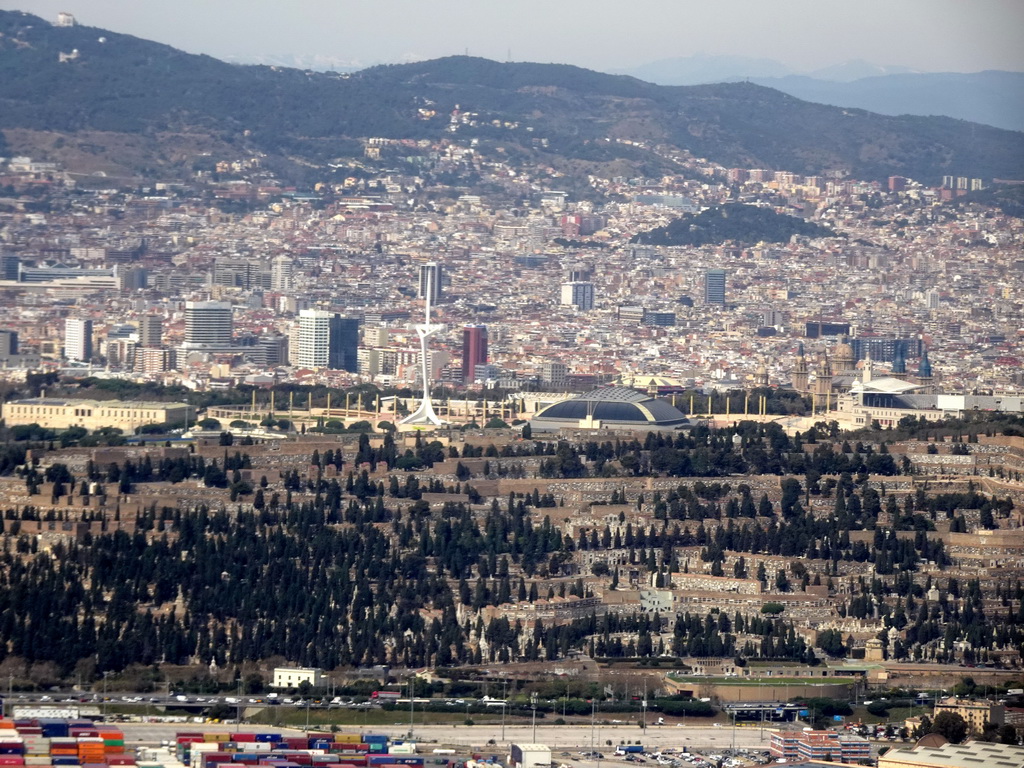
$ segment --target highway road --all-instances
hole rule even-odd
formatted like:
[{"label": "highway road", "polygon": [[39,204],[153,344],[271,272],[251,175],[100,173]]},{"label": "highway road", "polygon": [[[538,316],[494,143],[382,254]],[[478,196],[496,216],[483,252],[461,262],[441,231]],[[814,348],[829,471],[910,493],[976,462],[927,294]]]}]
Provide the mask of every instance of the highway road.
[{"label": "highway road", "polygon": [[[656,750],[666,748],[726,748],[733,745],[733,729],[728,727],[687,726],[683,727],[649,726],[646,732],[634,725],[597,725],[592,729],[589,724],[580,723],[575,725],[537,725],[535,740],[552,748],[557,763],[560,752],[566,751],[577,757],[576,752],[590,750],[592,746],[610,758],[615,745],[623,741],[640,742],[647,748]],[[427,754],[434,748],[443,746],[460,747],[469,751],[503,753],[511,743],[533,743],[534,731],[530,725],[510,725],[503,728],[499,725],[418,725],[414,729],[413,738],[424,745],[420,751]],[[186,723],[124,723],[119,726],[123,729],[127,742],[133,746],[155,744],[172,739],[178,731],[195,730],[206,732],[278,732],[296,736],[301,730],[246,724],[206,724],[199,726]],[[735,731],[735,747],[768,747],[768,730],[764,731],[763,742],[758,728],[738,727]],[[409,738],[409,724],[396,723],[390,726],[372,726],[369,730],[398,738]]]}]

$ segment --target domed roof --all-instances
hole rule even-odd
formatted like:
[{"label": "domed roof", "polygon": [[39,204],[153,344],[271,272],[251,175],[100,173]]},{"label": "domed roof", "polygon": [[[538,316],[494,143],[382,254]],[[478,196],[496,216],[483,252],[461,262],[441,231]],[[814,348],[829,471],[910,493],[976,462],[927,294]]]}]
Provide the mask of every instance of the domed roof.
[{"label": "domed roof", "polygon": [[666,401],[657,399],[625,387],[604,387],[548,406],[537,413],[531,421],[532,428],[553,430],[565,427],[576,427],[586,420],[597,426],[611,427],[616,426],[655,429],[671,428],[687,423],[688,419],[684,414]]},{"label": "domed roof", "polygon": [[854,352],[852,346],[846,342],[841,342],[836,347],[833,354],[833,358],[841,360],[854,360]]}]

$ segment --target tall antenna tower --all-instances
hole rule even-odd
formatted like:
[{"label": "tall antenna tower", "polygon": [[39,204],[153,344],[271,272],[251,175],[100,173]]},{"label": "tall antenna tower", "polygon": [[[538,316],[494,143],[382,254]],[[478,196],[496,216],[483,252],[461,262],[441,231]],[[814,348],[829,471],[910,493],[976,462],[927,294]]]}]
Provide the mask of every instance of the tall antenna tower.
[{"label": "tall antenna tower", "polygon": [[434,411],[430,397],[430,383],[427,350],[427,340],[429,336],[441,330],[444,326],[430,323],[431,301],[434,291],[433,282],[439,271],[431,269],[427,272],[425,312],[425,323],[415,325],[415,329],[420,339],[421,353],[421,373],[423,385],[423,398],[417,410],[402,420],[399,424],[408,425],[428,425],[439,426],[444,423]]}]

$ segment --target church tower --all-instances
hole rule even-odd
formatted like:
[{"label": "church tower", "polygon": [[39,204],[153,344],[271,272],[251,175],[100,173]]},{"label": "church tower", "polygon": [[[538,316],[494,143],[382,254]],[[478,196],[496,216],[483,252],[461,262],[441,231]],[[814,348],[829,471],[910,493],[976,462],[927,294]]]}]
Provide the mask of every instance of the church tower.
[{"label": "church tower", "polygon": [[807,361],[804,352],[803,343],[799,345],[798,355],[793,368],[790,372],[791,382],[793,389],[798,392],[803,393],[808,392],[809,386],[809,370]]},{"label": "church tower", "polygon": [[815,376],[815,381],[813,389],[813,393],[819,396],[827,396],[832,390],[833,368],[826,353],[816,369]]},{"label": "church tower", "polygon": [[916,379],[916,383],[924,387],[932,386],[933,382],[932,368],[929,360],[927,348],[923,348],[918,373]]},{"label": "church tower", "polygon": [[906,374],[906,343],[902,340],[896,340],[895,345],[892,366],[892,376],[899,378],[903,378]]}]

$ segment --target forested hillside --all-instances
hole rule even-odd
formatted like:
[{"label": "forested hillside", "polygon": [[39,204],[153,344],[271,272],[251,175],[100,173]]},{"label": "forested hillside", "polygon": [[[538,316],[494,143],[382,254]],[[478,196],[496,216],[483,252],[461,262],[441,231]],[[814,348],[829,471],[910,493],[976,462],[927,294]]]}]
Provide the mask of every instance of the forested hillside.
[{"label": "forested hillside", "polygon": [[[600,146],[599,156],[632,158],[638,150],[602,140],[620,138],[679,147],[728,166],[777,168],[810,174],[840,168],[859,178],[881,179],[894,173],[937,184],[943,174],[1024,178],[1024,134],[941,118],[889,117],[804,102],[770,89],[746,83],[688,87],[666,87],[563,65],[500,63],[466,56],[412,64],[372,68],[349,76],[273,67],[232,65],[133,37],[84,26],[57,29],[41,18],[0,10],[0,128],[72,134],[91,131],[142,135],[161,147],[185,137],[205,136],[282,157],[293,156],[318,164],[359,151],[351,140],[368,137],[436,139],[448,135],[449,116],[455,109],[475,116],[459,123],[457,135],[517,145],[532,152],[587,158]],[[154,148],[152,166],[168,165]]]},{"label": "forested hillside", "polygon": [[[232,503],[220,510],[201,502],[189,509],[148,506],[130,518],[114,517],[127,526],[54,545],[47,556],[27,530],[41,519],[30,507],[3,515],[8,546],[0,558],[0,654],[56,663],[65,676],[93,658],[99,671],[154,664],[236,664],[280,656],[301,664],[327,668],[374,663],[419,666],[562,658],[571,649],[608,657],[657,656],[663,654],[812,660],[812,653],[788,622],[730,615],[680,617],[668,642],[658,636],[665,617],[625,612],[527,628],[502,616],[483,621],[481,608],[592,593],[576,555],[581,552],[613,553],[661,586],[684,573],[681,556],[689,547],[714,574],[759,579],[765,590],[783,594],[840,574],[844,563],[872,563],[873,573],[858,593],[840,601],[843,614],[861,618],[876,612],[909,631],[901,652],[943,656],[938,639],[969,637],[974,649],[1024,643],[1024,614],[1012,612],[991,624],[980,611],[980,598],[916,613],[921,587],[912,576],[922,563],[949,564],[942,541],[927,535],[950,512],[954,530],[963,529],[965,514],[977,515],[988,528],[1011,512],[1012,503],[977,493],[894,495],[865,481],[912,471],[908,463],[894,461],[883,446],[837,444],[815,429],[791,439],[775,425],[742,424],[739,429],[599,443],[524,442],[514,446],[458,449],[423,440],[403,453],[388,436],[376,449],[363,434],[346,461],[341,451],[314,452],[308,476],[289,470],[276,482],[246,482],[239,473],[252,467],[247,456],[225,448],[223,458],[206,461],[199,457],[92,464],[78,477],[59,461],[40,471],[24,465],[24,447],[7,448],[2,469],[38,496],[44,488],[55,499],[149,496],[160,483],[200,482],[209,488],[231,488]],[[543,477],[666,475],[720,477],[713,481],[687,479],[668,492],[639,495],[634,503],[652,513],[654,525],[588,526],[569,536],[562,531],[563,503],[554,493],[523,492],[485,502],[472,486],[484,477],[523,477],[522,462],[539,460]],[[425,466],[452,459],[486,461],[477,475],[460,463],[452,480],[396,470],[387,482],[370,478],[365,469],[329,479],[326,471],[349,466]],[[737,473],[784,473],[777,498],[752,490]],[[767,556],[784,556],[794,565],[772,573],[753,562]],[[617,490],[597,505],[624,503]],[[423,499],[426,492],[451,496],[445,503]],[[828,516],[812,514],[811,505],[831,508]],[[850,533],[874,531],[866,540]]]},{"label": "forested hillside", "polygon": [[731,204],[708,209],[698,214],[687,214],[675,219],[668,224],[633,236],[631,242],[663,246],[698,246],[723,243],[729,241],[745,244],[788,242],[793,235],[812,237],[834,237],[832,230],[809,221],[778,213],[768,208],[737,204]]}]

